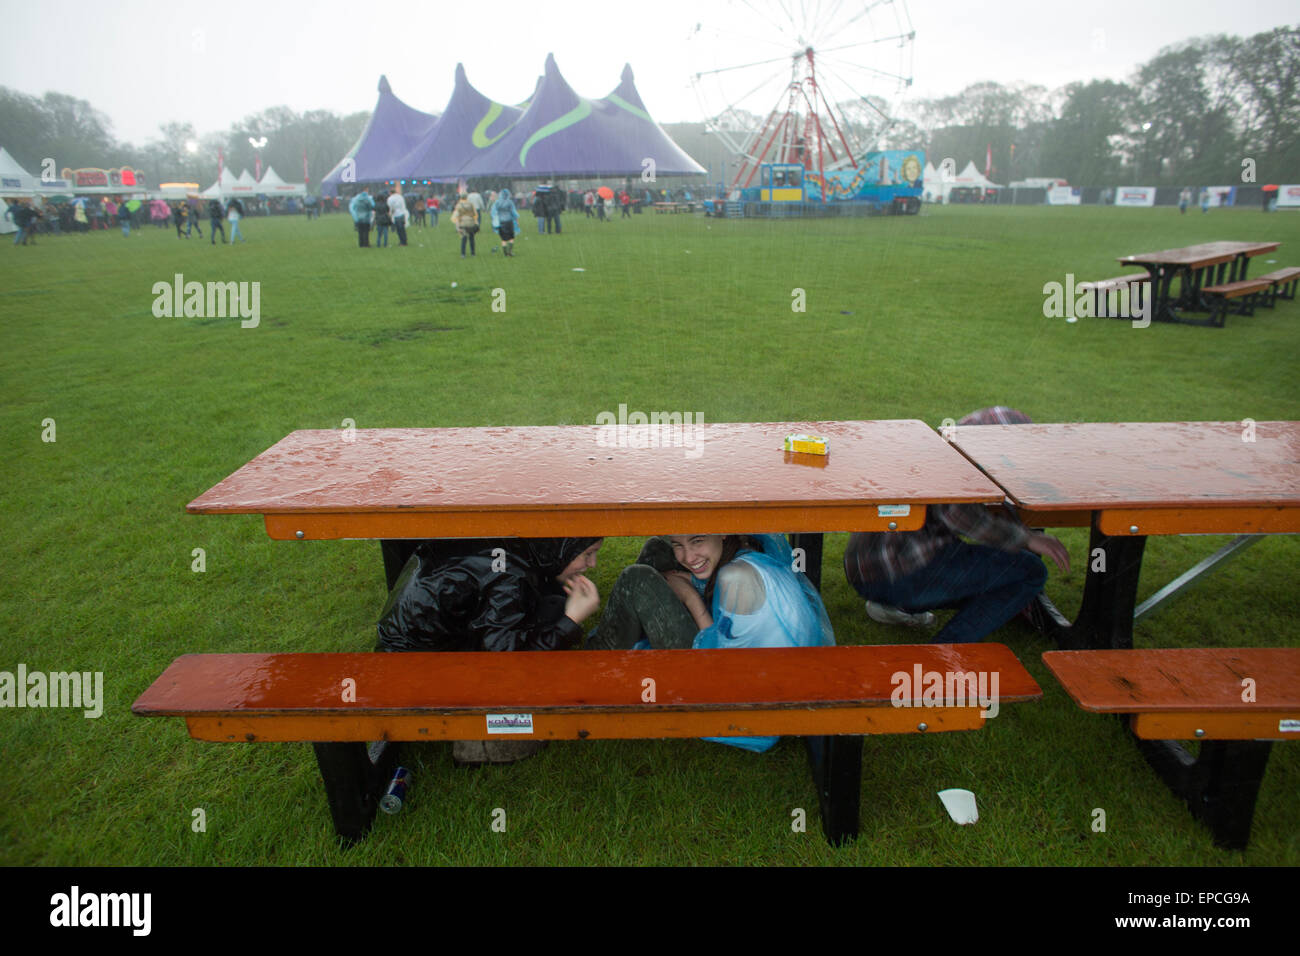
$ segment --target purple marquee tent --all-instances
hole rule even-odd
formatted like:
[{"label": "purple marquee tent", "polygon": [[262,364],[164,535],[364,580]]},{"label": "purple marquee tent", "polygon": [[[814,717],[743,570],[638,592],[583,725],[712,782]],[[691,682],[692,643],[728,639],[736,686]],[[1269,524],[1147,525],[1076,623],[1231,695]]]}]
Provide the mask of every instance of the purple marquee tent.
[{"label": "purple marquee tent", "polygon": [[432,128],[440,117],[411,108],[394,95],[386,76],[381,76],[379,82],[379,97],[365,129],[353,148],[322,180],[322,194],[328,196],[336,195],[339,183],[384,181],[406,175],[395,161],[403,158]]},{"label": "purple marquee tent", "polygon": [[409,152],[395,161],[394,165],[403,171],[397,178],[432,179],[455,179],[461,166],[478,151],[489,149],[511,129],[524,113],[527,104],[518,107],[501,104],[489,99],[469,83],[463,65],[457,63],[454,90],[440,118]]},{"label": "purple marquee tent", "polygon": [[[385,77],[381,77],[379,101],[367,127],[354,149],[322,181],[322,193],[333,196],[340,182],[372,182],[407,179],[451,181],[472,177],[502,177],[531,179],[600,176],[638,176],[649,169],[655,177],[700,175],[707,172],[669,138],[648,113],[635,87],[631,67],[625,65],[618,88],[602,99],[591,100],[578,96],[560,74],[552,54],[547,56],[544,72],[530,101],[516,108],[489,99],[469,83],[462,65],[457,64],[454,90],[442,115],[423,113],[405,105],[393,95]],[[351,159],[351,179],[343,176]]]},{"label": "purple marquee tent", "polygon": [[608,97],[592,101],[578,96],[560,74],[553,55],[548,55],[542,80],[528,106],[517,122],[487,149],[475,149],[455,172],[461,176],[500,176],[521,178],[640,175],[652,162],[655,176],[699,175],[707,172],[670,139],[648,114],[634,84],[631,67],[625,65],[619,86]]}]

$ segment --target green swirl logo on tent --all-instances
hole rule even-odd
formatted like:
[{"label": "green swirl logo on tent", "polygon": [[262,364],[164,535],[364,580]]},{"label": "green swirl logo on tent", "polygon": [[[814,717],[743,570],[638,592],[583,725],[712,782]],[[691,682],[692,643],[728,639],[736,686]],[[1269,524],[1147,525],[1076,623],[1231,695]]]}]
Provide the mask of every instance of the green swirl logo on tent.
[{"label": "green swirl logo on tent", "polygon": [[503,113],[503,106],[493,101],[488,111],[475,127],[472,134],[472,143],[478,148],[485,148],[498,140],[507,133],[512,126],[508,126],[495,136],[490,138],[486,134],[487,128]]},{"label": "green swirl logo on tent", "polygon": [[653,122],[652,118],[643,110],[623,99],[616,94],[611,94],[608,98],[608,100],[623,109],[635,115],[648,121]]},{"label": "green swirl logo on tent", "polygon": [[520,152],[519,160],[521,167],[526,166],[526,157],[531,147],[542,140],[575,124],[586,118],[591,112],[591,106],[586,100],[582,100],[577,107],[557,119],[537,130],[525,143]]}]

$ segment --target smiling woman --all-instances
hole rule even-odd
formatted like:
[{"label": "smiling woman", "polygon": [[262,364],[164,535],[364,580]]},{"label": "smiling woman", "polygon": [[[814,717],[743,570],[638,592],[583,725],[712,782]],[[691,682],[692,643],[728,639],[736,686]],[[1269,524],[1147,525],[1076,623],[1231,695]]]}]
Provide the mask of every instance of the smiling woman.
[{"label": "smiling woman", "polygon": [[[784,538],[776,535],[676,535],[648,540],[637,561],[619,575],[597,629],[588,637],[587,649],[769,648],[826,646],[835,644],[832,628],[819,593],[802,573],[796,573],[793,552]],[[746,737],[742,738],[707,738],[759,752],[772,748],[777,737]]]}]

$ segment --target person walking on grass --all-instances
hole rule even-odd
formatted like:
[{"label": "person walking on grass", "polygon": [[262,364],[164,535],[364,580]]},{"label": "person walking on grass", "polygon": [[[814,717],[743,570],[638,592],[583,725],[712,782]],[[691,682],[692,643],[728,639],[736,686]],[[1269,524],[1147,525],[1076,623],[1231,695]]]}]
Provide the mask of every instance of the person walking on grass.
[{"label": "person walking on grass", "polygon": [[466,244],[468,240],[470,256],[476,256],[475,236],[479,228],[479,220],[477,211],[470,201],[467,193],[461,192],[451,215],[452,222],[461,238],[461,258],[465,258]]},{"label": "person walking on grass", "polygon": [[227,208],[227,217],[231,224],[231,230],[230,241],[232,245],[238,240],[246,243],[247,239],[240,234],[239,224],[244,214],[244,209],[240,201],[236,198],[232,198]]},{"label": "person walking on grass", "polygon": [[227,240],[223,223],[225,213],[219,199],[214,198],[209,201],[208,208],[210,228],[210,236],[211,244],[215,244],[217,232],[221,232],[221,242],[226,245]]},{"label": "person walking on grass", "polygon": [[503,189],[491,207],[491,220],[493,229],[498,233],[502,243],[503,254],[508,257],[513,256],[513,245],[518,225],[518,210],[508,189]]},{"label": "person walking on grass", "polygon": [[200,215],[201,207],[198,199],[191,197],[187,202],[186,231],[186,236],[189,237],[192,229],[197,230],[200,240],[202,236],[200,221]]}]

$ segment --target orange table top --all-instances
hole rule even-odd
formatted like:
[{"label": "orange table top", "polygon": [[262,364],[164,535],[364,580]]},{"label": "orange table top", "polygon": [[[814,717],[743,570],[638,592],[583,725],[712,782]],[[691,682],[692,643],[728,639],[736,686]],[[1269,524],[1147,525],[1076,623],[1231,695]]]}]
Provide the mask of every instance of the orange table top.
[{"label": "orange table top", "polygon": [[[475,713],[522,708],[530,711],[613,710],[641,711],[788,706],[794,708],[846,705],[892,707],[898,672],[907,675],[907,705],[921,707],[929,674],[984,673],[986,680],[978,689],[1006,702],[1039,698],[1040,688],[1006,645],[986,643],[867,646],[760,650],[596,651],[491,653],[289,654],[196,654],[179,657],[132,705],[134,714],[196,716],[220,714],[255,716],[414,712],[419,713]],[[343,700],[342,687],[347,677],[355,681],[355,702]],[[654,702],[646,701],[646,677],[655,681]]]},{"label": "orange table top", "polygon": [[[925,504],[953,502],[998,503],[1004,494],[922,421],[888,421],[529,427],[357,430],[297,430],[189,504],[188,512],[263,514],[272,538],[393,538],[509,536],[526,537],[746,532],[912,530],[923,524]],[[811,433],[828,438],[828,456],[785,453],[782,440],[790,433]]]},{"label": "orange table top", "polygon": [[[1096,713],[1219,712],[1250,710],[1288,710],[1300,708],[1300,649],[1254,648],[1200,648],[1192,649],[1141,649],[1044,652],[1043,661],[1081,708]],[[1243,679],[1252,678],[1254,700],[1246,704],[1243,700]]]},{"label": "orange table top", "polygon": [[953,444],[1004,489],[1011,500],[1036,520],[1051,522],[1051,514],[1101,512],[1104,532],[1125,534],[1132,525],[1143,534],[1300,532],[1300,422],[1257,422],[1252,433],[1239,422],[1176,422],[1172,423],[1099,423],[962,426],[953,431]]},{"label": "orange table top", "polygon": [[1199,268],[1233,260],[1240,255],[1253,256],[1273,251],[1281,245],[1277,242],[1253,242],[1219,241],[1178,248],[1118,257],[1118,261],[1123,264],[1143,265],[1150,264],[1184,266]]}]

